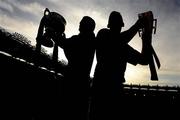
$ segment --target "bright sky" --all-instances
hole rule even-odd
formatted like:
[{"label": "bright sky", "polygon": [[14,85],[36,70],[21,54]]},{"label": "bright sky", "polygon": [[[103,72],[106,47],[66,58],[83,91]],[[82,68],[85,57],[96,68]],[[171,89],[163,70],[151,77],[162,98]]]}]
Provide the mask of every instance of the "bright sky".
[{"label": "bright sky", "polygon": [[[153,37],[153,44],[154,48],[158,55],[161,62],[161,67],[158,71],[159,81],[151,81],[150,78],[149,68],[146,66],[137,65],[137,66],[128,65],[125,77],[127,83],[143,84],[167,85],[180,86],[180,53],[179,55],[180,47],[180,33],[179,35],[180,27],[180,0],[0,0],[0,26],[11,31],[18,32],[22,34],[31,40],[33,45],[35,45],[35,40],[40,20],[43,15],[43,10],[47,7],[52,11],[57,12],[65,17],[67,24],[65,32],[67,37],[69,37],[75,34],[78,34],[78,29],[79,23],[83,16],[88,15],[92,17],[96,21],[96,25],[95,34],[100,28],[106,27],[107,23],[108,17],[111,11],[115,10],[121,12],[124,20],[125,26],[123,29],[123,31],[128,29],[134,24],[137,19],[137,14],[151,10],[154,14],[154,17],[157,18],[158,23],[157,26],[157,33]],[[134,48],[140,51],[141,49],[141,39],[136,35],[130,43]],[[64,59],[62,52],[59,55],[60,59]]]}]

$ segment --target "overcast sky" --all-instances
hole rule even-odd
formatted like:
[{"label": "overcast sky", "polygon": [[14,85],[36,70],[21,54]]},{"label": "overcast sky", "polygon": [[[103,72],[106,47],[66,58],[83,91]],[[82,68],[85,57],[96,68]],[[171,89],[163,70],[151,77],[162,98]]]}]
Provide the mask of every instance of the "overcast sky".
[{"label": "overcast sky", "polygon": [[[57,12],[65,17],[67,24],[65,32],[67,37],[69,37],[75,34],[78,34],[78,30],[79,22],[83,16],[88,15],[92,17],[96,21],[96,25],[95,34],[100,29],[107,26],[108,17],[111,11],[115,10],[121,12],[124,20],[125,26],[122,30],[126,30],[134,24],[138,17],[137,14],[151,10],[154,14],[154,17],[157,18],[157,33],[153,37],[153,44],[154,48],[158,55],[161,62],[161,69],[157,70],[159,77],[159,81],[153,82],[150,79],[150,75],[148,66],[139,66],[141,65],[133,66],[128,64],[126,75],[127,83],[153,84],[166,85],[180,85],[180,53],[179,55],[180,47],[180,0],[0,0],[0,26],[11,31],[18,32],[24,35],[31,40],[32,44],[34,45],[40,20],[43,15],[43,12],[46,7],[52,11]],[[136,35],[130,43],[136,50],[141,50],[141,39]],[[61,59],[62,54],[60,54]]]}]

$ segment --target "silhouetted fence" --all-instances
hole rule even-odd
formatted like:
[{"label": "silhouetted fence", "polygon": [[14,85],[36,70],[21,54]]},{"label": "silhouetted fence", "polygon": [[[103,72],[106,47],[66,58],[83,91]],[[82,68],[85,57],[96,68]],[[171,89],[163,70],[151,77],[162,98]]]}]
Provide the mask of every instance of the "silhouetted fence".
[{"label": "silhouetted fence", "polygon": [[138,84],[140,85],[131,84],[127,85],[129,84],[125,84],[124,87],[124,91],[126,95],[137,96],[145,96],[143,97],[148,96],[164,96],[164,95],[173,97],[174,98],[180,95],[180,87],[178,86],[170,86],[166,85],[168,86],[151,85],[142,85]]},{"label": "silhouetted fence", "polygon": [[[20,76],[23,76],[23,73],[26,73],[28,75],[24,77],[28,78],[27,79],[31,77],[31,75],[35,74],[35,77],[36,81],[42,81],[43,76],[47,76],[46,77],[44,80],[44,81],[48,80],[50,81],[59,79],[59,80],[63,79],[63,75],[60,73],[54,74],[56,73],[55,71],[51,69],[47,69],[46,67],[39,67],[34,65],[36,64],[28,62],[20,58],[18,58],[14,57],[7,53],[1,51],[0,54],[1,62],[0,60],[1,68],[1,73],[5,73],[5,72],[10,74],[20,74]],[[180,94],[180,87],[178,86],[171,86],[149,85],[144,85],[128,84],[124,84],[124,91],[125,95],[130,96],[135,96],[133,97],[140,96],[165,96],[178,97]],[[22,73],[20,73],[21,71]],[[19,73],[18,72],[19,70]],[[17,82],[17,79],[16,80]]]},{"label": "silhouetted fence", "polygon": [[[21,114],[27,114],[29,110],[32,112],[32,116],[36,116],[36,118],[45,119],[52,119],[58,117],[60,112],[61,104],[61,92],[63,77],[63,75],[59,73],[56,74],[55,71],[42,67],[35,66],[34,63],[26,62],[25,60],[11,56],[11,55],[0,51],[0,76],[2,88],[1,101],[3,103],[2,108],[5,113],[11,114],[11,117],[14,115],[18,117],[22,117]],[[155,108],[156,112],[161,111],[174,110],[179,108],[178,106],[180,102],[180,88],[177,86],[172,87],[168,86],[163,86],[137,85],[131,84],[129,85],[125,84],[124,87],[123,109],[127,108],[132,111],[134,110],[136,111],[138,110],[142,112],[148,108],[150,110]],[[22,119],[28,119],[27,117]]]}]

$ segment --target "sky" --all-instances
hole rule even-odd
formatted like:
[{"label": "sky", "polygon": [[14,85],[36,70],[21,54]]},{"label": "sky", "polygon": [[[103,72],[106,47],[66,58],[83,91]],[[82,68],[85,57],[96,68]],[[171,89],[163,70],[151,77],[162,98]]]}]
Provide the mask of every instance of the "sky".
[{"label": "sky", "polygon": [[[140,84],[159,85],[180,86],[180,53],[179,55],[180,47],[180,0],[0,0],[0,26],[10,31],[14,32],[18,32],[22,34],[28,38],[34,46],[36,44],[35,37],[36,39],[39,23],[43,15],[44,9],[49,7],[50,11],[57,12],[62,15],[66,19],[67,23],[65,33],[67,38],[79,33],[78,29],[80,20],[86,15],[90,16],[94,19],[96,23],[95,34],[102,28],[107,27],[108,18],[111,11],[118,11],[122,14],[125,26],[121,31],[127,30],[135,23],[138,18],[138,14],[143,12],[150,11],[154,12],[154,16],[157,20],[157,29],[156,34],[152,36],[152,44],[160,60],[161,64],[161,68],[157,70],[159,81],[154,81],[150,80],[150,74],[148,66],[144,66],[138,65],[134,66],[128,63],[127,69],[125,75],[126,83],[131,84]],[[138,34],[131,40],[129,44],[133,47],[139,51],[141,51],[141,40]],[[66,59],[63,53],[63,50],[59,48],[59,58],[65,60]],[[92,70],[93,71],[96,62],[94,62]],[[51,52],[53,49],[46,49]],[[93,72],[90,74],[93,75]]]}]

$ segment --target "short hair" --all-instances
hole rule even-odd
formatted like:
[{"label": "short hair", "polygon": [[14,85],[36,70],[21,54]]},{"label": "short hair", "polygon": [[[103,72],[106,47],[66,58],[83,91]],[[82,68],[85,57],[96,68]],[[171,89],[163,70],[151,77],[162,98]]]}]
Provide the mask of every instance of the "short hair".
[{"label": "short hair", "polygon": [[112,11],[109,17],[108,23],[107,27],[110,28],[111,25],[117,23],[119,23],[121,26],[122,28],[124,25],[123,18],[122,17],[120,13],[121,12],[113,11]]},{"label": "short hair", "polygon": [[84,31],[93,32],[95,28],[95,24],[96,25],[94,20],[90,17],[88,16],[84,16],[80,22],[80,26],[79,30],[82,31]]}]

